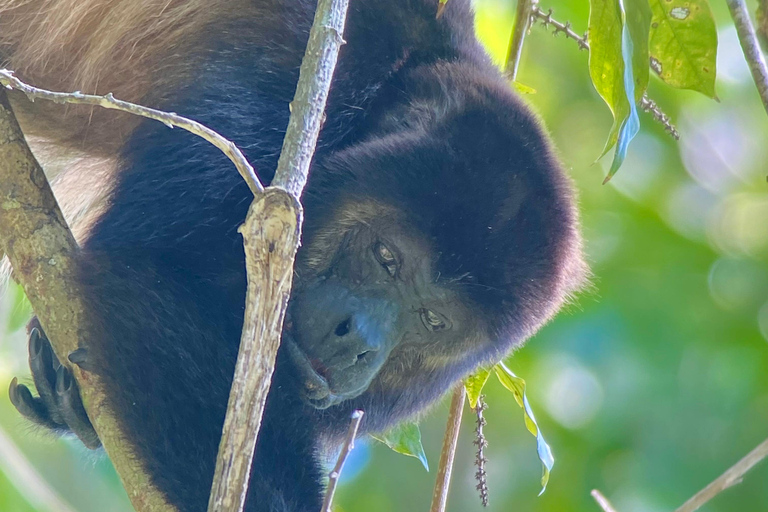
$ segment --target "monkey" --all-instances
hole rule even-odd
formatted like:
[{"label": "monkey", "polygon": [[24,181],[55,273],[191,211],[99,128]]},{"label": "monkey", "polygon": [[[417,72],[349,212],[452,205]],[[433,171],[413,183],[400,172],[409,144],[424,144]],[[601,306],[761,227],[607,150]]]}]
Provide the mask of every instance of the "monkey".
[{"label": "monkey", "polygon": [[[354,409],[365,411],[359,435],[382,432],[428,408],[471,371],[500,360],[538,331],[584,283],[587,272],[582,255],[575,192],[538,119],[515,93],[476,39],[470,0],[450,0],[438,19],[434,0],[351,0],[344,38],[303,200],[305,221],[281,343],[257,443],[245,508],[250,512],[317,512],[322,498],[322,460],[339,445]],[[34,151],[56,175],[55,190],[80,245],[78,278],[89,313],[89,331],[69,360],[103,377],[108,401],[154,485],[182,512],[200,512],[206,508],[243,323],[246,281],[242,240],[237,232],[253,196],[227,160],[205,141],[161,124],[84,108],[31,104],[11,93],[12,104]],[[315,6],[311,0],[0,0],[0,51],[4,63],[29,82],[52,89],[106,94],[194,118],[238,144],[265,184],[273,178]],[[10,398],[23,415],[54,430],[74,432],[89,448],[100,444],[80,402],[76,382],[52,352],[42,327],[32,322],[29,334],[30,365],[38,395],[13,381]]]}]

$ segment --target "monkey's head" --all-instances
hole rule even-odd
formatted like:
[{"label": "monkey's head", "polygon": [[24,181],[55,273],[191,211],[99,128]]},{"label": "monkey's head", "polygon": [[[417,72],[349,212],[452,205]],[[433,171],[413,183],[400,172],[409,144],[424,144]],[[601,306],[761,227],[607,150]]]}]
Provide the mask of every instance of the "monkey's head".
[{"label": "monkey's head", "polygon": [[463,96],[461,108],[425,121],[423,117],[396,130],[389,130],[319,162],[306,204],[304,244],[297,259],[296,278],[284,341],[300,380],[306,402],[323,411],[320,415],[347,421],[349,411],[359,407],[367,412],[367,430],[378,430],[423,408],[478,365],[496,362],[551,317],[584,276],[573,193],[538,124],[502,83]]}]

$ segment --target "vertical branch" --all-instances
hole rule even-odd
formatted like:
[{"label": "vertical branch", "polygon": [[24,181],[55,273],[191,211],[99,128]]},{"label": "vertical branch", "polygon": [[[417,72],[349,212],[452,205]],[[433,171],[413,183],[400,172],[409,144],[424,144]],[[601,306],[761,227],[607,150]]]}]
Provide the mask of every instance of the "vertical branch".
[{"label": "vertical branch", "polygon": [[446,430],[443,442],[436,481],[433,493],[432,501],[430,512],[445,512],[456,450],[460,430],[464,404],[466,397],[466,392],[463,384],[459,383],[453,393]]},{"label": "vertical branch", "polygon": [[728,6],[735,25],[741,46],[746,60],[749,66],[754,81],[766,112],[768,113],[768,67],[765,58],[761,52],[755,31],[749,16],[744,0],[725,0]]},{"label": "vertical branch", "polygon": [[302,220],[302,208],[298,201],[305,185],[323,118],[326,102],[342,39],[349,0],[319,0],[301,68],[295,96],[291,104],[291,114],[275,176],[271,186],[253,203],[240,231],[244,238],[248,281],[244,327],[217,460],[208,508],[209,512],[238,512],[243,510],[255,447],[280,341],[284,318],[291,287],[294,258],[299,245]]},{"label": "vertical branch", "polygon": [[517,73],[521,57],[523,44],[531,23],[532,12],[537,3],[537,0],[518,0],[514,26],[509,45],[507,55],[505,72],[510,81],[514,81]]},{"label": "vertical branch", "polygon": [[79,341],[88,337],[87,315],[81,292],[76,280],[78,246],[67,225],[41,168],[29,149],[8,102],[4,91],[0,90],[0,244],[13,265],[15,278],[22,286],[50,340],[59,360],[71,369],[77,380],[88,415],[121,479],[135,509],[140,512],[168,512],[175,509],[166,502],[162,494],[150,484],[148,476],[120,429],[120,425],[108,407],[102,382],[97,374],[82,371],[78,366],[70,366],[66,356],[78,348]]},{"label": "vertical branch", "polygon": [[306,51],[301,67],[295,96],[291,104],[291,114],[272,186],[283,188],[295,197],[299,199],[307,180],[310,165],[323,119],[329,89],[336,64],[340,47],[344,42],[343,35],[349,0],[319,0]]}]

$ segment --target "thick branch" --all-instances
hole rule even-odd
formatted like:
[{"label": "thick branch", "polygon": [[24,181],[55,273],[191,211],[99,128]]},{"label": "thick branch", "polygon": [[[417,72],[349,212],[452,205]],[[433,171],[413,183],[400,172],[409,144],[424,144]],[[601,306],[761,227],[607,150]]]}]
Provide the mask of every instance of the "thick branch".
[{"label": "thick branch", "polygon": [[744,0],[725,0],[728,6],[735,25],[745,58],[748,64],[762,102],[767,113],[768,113],[768,66],[760,48],[755,31],[749,16]]},{"label": "thick branch", "polygon": [[675,512],[693,512],[701,507],[721,492],[740,482],[745,474],[757,464],[768,456],[768,439],[766,439],[737,463],[678,508]]},{"label": "thick branch", "polygon": [[466,392],[463,384],[459,383],[453,393],[446,430],[444,437],[435,485],[433,492],[432,502],[430,512],[445,512],[458,439],[460,430],[464,404],[466,397]]},{"label": "thick branch", "polygon": [[[42,170],[29,149],[13,114],[4,92],[0,90],[0,244],[13,265],[15,277],[23,287],[60,361],[68,365],[66,356],[78,348],[79,341],[87,338],[88,327],[82,295],[75,279],[77,245],[62,215]],[[150,485],[148,477],[129,443],[125,442],[119,425],[106,403],[103,386],[97,374],[84,372],[77,367],[71,367],[80,386],[81,395],[90,419],[121,478],[135,509],[140,512],[168,512],[174,510],[159,492]]]},{"label": "thick branch", "polygon": [[348,4],[348,0],[319,0],[306,51],[301,67],[296,93],[291,105],[291,114],[274,180],[263,196],[256,198],[240,231],[244,235],[248,281],[247,299],[243,333],[218,456],[208,510],[212,512],[239,512],[244,506],[253,454],[279,345],[285,312],[290,292],[294,258],[299,244],[302,214],[298,200],[303,192],[323,117],[326,102],[342,39]]}]

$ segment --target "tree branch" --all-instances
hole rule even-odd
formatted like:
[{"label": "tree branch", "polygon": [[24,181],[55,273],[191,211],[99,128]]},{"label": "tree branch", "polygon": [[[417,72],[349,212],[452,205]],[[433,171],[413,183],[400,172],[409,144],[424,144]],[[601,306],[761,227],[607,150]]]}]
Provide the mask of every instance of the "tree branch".
[{"label": "tree branch", "polygon": [[274,180],[263,195],[255,200],[240,231],[244,235],[248,279],[247,298],[243,332],[219,450],[208,508],[209,512],[237,512],[243,510],[254,451],[280,340],[285,313],[291,287],[294,258],[299,245],[303,211],[298,201],[305,185],[324,114],[325,106],[342,39],[349,0],[319,0],[301,69],[295,96],[291,104],[291,114]]},{"label": "tree branch", "polygon": [[51,91],[34,87],[25,83],[16,77],[12,71],[5,69],[0,69],[0,84],[10,89],[21,91],[32,101],[40,99],[62,104],[85,104],[128,113],[161,122],[170,128],[178,127],[202,138],[221,150],[233,163],[254,194],[263,193],[263,188],[251,165],[236,145],[216,132],[197,122],[173,113],[161,111],[114,98],[111,93],[103,96],[85,94],[78,92],[68,93]]},{"label": "tree branch", "polygon": [[616,510],[607,498],[597,489],[593,489],[590,494],[604,512],[616,512]]},{"label": "tree branch", "polygon": [[352,414],[352,420],[345,440],[342,446],[335,465],[329,476],[329,480],[325,497],[321,508],[321,512],[331,512],[331,508],[335,492],[341,472],[349,454],[354,447],[354,443],[364,412],[360,410],[355,410]]},{"label": "tree branch", "polygon": [[744,0],[725,0],[728,6],[735,25],[741,46],[746,60],[748,64],[766,113],[768,113],[768,66],[764,57],[761,52],[755,31],[749,16]]},{"label": "tree branch", "polygon": [[736,484],[740,483],[744,475],[759,462],[768,457],[768,439],[766,439],[737,463],[678,508],[675,512],[694,512],[721,492]]},{"label": "tree branch", "polygon": [[78,246],[65,221],[42,170],[29,149],[4,93],[0,89],[0,244],[13,265],[15,278],[22,286],[51,342],[58,359],[70,369],[76,376],[88,415],[119,475],[135,509],[140,512],[169,512],[176,510],[166,502],[164,496],[150,484],[148,476],[130,444],[126,442],[119,425],[106,403],[103,385],[98,375],[82,371],[79,367],[69,364],[66,355],[77,349],[80,339],[87,339],[88,327],[87,316],[80,289],[76,281],[76,258]]},{"label": "tree branch", "polygon": [[435,486],[433,492],[432,502],[430,512],[445,512],[458,439],[460,430],[464,404],[466,397],[466,392],[463,383],[459,382],[453,393],[451,403],[438,469]]}]

